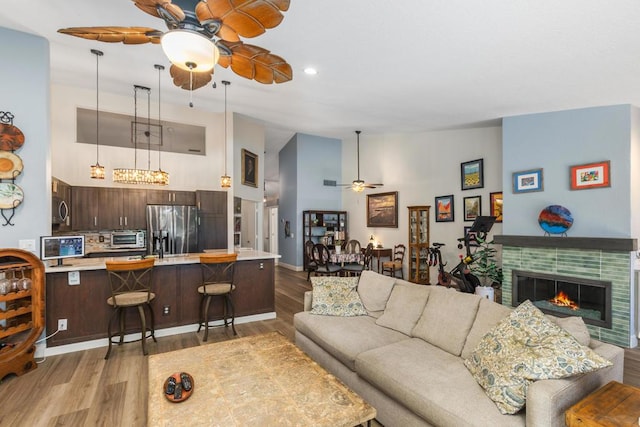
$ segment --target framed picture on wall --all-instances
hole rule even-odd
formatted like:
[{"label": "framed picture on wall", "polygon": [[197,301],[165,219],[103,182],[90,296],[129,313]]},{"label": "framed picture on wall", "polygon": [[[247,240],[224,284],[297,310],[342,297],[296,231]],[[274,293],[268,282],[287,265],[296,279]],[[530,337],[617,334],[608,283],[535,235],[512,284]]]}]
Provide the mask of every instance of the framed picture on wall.
[{"label": "framed picture on wall", "polygon": [[367,218],[367,227],[383,227],[398,228],[398,192],[387,192],[389,193],[369,194],[367,196],[366,216]]},{"label": "framed picture on wall", "polygon": [[570,167],[570,174],[571,190],[579,190],[606,187],[610,187],[610,161],[604,161],[600,162],[573,166]]},{"label": "framed picture on wall", "polygon": [[503,205],[503,192],[491,192],[490,195],[490,216],[496,217],[495,222],[500,223],[502,222],[502,217],[503,213],[502,209]]},{"label": "framed picture on wall", "polygon": [[481,216],[481,196],[473,196],[471,197],[466,197],[463,199],[464,213],[464,221],[475,221],[476,217]]},{"label": "framed picture on wall", "polygon": [[241,154],[241,164],[242,184],[245,185],[255,187],[257,188],[258,166],[258,156],[255,154],[245,149],[242,149]]},{"label": "framed picture on wall", "polygon": [[543,169],[537,169],[515,172],[512,174],[513,193],[521,193],[530,192],[543,191]]},{"label": "framed picture on wall", "polygon": [[435,218],[436,222],[454,222],[454,195],[448,195],[446,196],[439,196],[435,198],[436,213]]},{"label": "framed picture on wall", "polygon": [[461,164],[461,189],[464,190],[475,189],[484,187],[483,166],[483,159],[479,159],[462,163]]}]

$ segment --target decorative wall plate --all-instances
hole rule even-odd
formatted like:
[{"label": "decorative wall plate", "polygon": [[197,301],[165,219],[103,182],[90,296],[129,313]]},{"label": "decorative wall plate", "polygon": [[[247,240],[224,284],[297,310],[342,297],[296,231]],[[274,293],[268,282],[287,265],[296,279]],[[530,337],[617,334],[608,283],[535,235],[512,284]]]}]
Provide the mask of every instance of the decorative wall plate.
[{"label": "decorative wall plate", "polygon": [[24,135],[21,130],[17,127],[11,124],[5,123],[0,123],[0,150],[7,151],[11,151],[19,149],[24,143],[25,139]]},{"label": "decorative wall plate", "polygon": [[0,179],[13,179],[18,176],[22,172],[23,168],[23,163],[20,157],[13,153],[6,151],[0,151]]},{"label": "decorative wall plate", "polygon": [[23,190],[17,185],[12,183],[4,183],[0,182],[0,209],[11,209],[16,207],[22,203],[24,196]]},{"label": "decorative wall plate", "polygon": [[540,212],[538,220],[540,227],[548,234],[566,234],[566,231],[573,225],[573,218],[570,211],[565,207],[558,205],[549,205]]}]

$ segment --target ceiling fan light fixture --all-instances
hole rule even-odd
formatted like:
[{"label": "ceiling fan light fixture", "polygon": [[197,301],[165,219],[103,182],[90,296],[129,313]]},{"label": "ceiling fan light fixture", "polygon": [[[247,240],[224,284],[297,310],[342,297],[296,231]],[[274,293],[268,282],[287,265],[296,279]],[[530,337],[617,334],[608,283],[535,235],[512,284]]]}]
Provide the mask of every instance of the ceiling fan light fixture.
[{"label": "ceiling fan light fixture", "polygon": [[220,54],[219,49],[213,41],[206,37],[196,32],[185,29],[177,29],[166,32],[161,39],[161,45],[165,54],[171,62],[178,67],[186,71],[204,72],[212,70],[219,60]]},{"label": "ceiling fan light fixture", "polygon": [[354,180],[352,183],[352,190],[355,192],[363,192],[365,188],[365,181],[363,180]]}]

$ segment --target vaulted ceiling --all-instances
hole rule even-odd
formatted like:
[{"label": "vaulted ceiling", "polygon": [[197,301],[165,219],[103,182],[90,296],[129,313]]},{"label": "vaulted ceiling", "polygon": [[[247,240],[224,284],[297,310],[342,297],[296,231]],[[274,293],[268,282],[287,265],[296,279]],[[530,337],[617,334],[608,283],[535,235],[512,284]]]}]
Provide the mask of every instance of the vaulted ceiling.
[{"label": "vaulted ceiling", "polygon": [[[258,37],[244,42],[259,45],[286,59],[293,68],[293,81],[277,85],[265,85],[241,78],[225,68],[216,67],[213,81],[231,80],[227,99],[230,110],[264,121],[267,129],[267,149],[271,157],[296,132],[354,140],[354,128],[370,134],[424,131],[498,123],[503,116],[614,104],[640,104],[640,3],[636,0],[512,0],[485,0],[481,2],[457,0],[292,0],[282,24]],[[129,45],[100,43],[57,34],[58,28],[80,26],[144,26],[166,31],[164,22],[139,10],[130,0],[82,0],[44,1],[4,0],[0,9],[0,26],[43,36],[50,41],[52,82],[61,84],[94,87],[95,59],[88,50],[97,47],[106,53],[101,62],[101,90],[130,95],[131,83],[155,85],[158,79],[153,63],[169,65],[159,45]],[[223,89],[206,86],[193,93],[195,108],[223,111]],[[165,101],[188,104],[189,92],[171,86],[167,75]],[[310,77],[302,71],[306,66],[316,67],[319,74]],[[3,57],[3,66],[20,66]]]}]

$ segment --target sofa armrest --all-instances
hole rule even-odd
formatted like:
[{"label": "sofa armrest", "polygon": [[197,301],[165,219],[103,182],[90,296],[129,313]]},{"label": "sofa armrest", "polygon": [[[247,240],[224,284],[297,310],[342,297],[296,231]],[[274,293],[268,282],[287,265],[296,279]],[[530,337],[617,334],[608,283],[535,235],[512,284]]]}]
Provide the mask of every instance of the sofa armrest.
[{"label": "sofa armrest", "polygon": [[312,298],[313,292],[311,291],[306,291],[304,294],[304,311],[311,311],[312,307]]},{"label": "sofa armrest", "polygon": [[544,380],[534,382],[528,387],[526,403],[526,426],[565,426],[565,411],[592,392],[612,381],[622,382],[624,359],[624,350],[617,346],[600,342],[592,339],[590,346],[595,352],[612,362],[614,365],[597,371],[564,379]]}]

